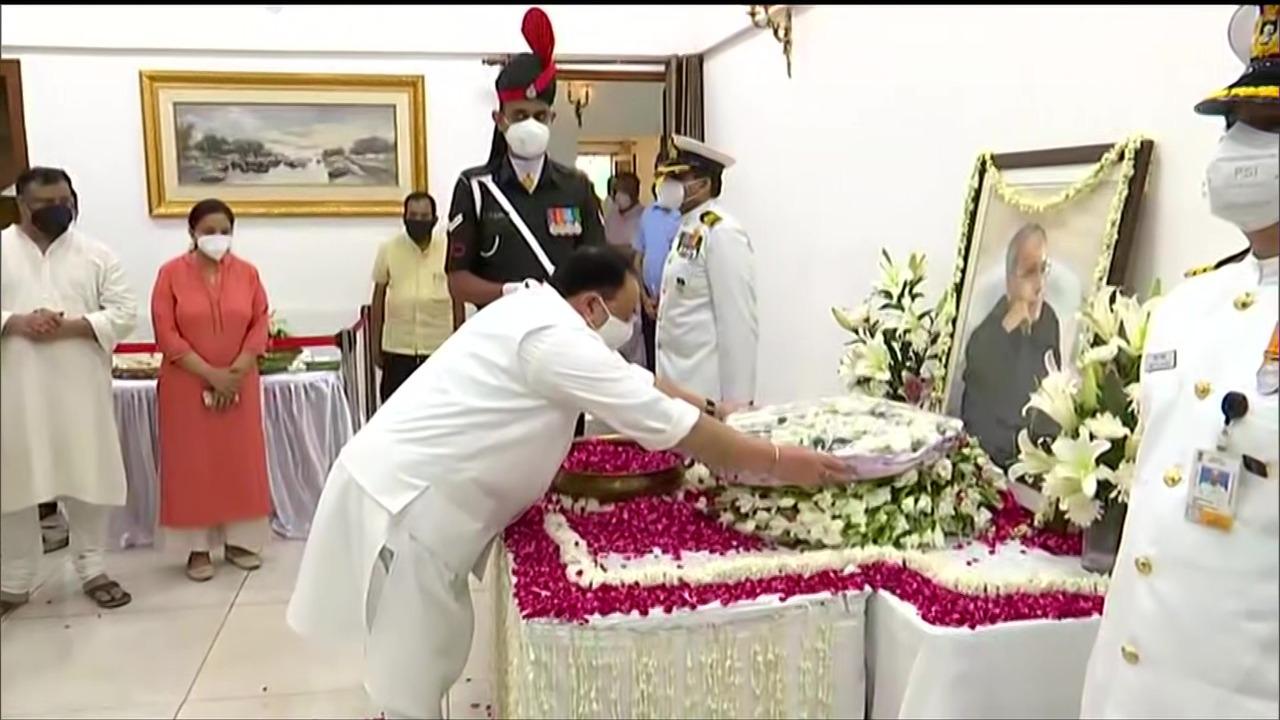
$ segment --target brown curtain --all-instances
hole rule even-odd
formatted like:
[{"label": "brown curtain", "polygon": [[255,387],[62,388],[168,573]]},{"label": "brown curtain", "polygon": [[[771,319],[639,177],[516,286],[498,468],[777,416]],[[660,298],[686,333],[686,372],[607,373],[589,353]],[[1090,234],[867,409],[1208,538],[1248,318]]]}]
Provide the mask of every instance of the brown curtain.
[{"label": "brown curtain", "polygon": [[664,101],[664,126],[668,135],[677,134],[684,135],[700,141],[704,140],[705,131],[703,97],[703,56],[699,55],[673,56],[667,62]]}]

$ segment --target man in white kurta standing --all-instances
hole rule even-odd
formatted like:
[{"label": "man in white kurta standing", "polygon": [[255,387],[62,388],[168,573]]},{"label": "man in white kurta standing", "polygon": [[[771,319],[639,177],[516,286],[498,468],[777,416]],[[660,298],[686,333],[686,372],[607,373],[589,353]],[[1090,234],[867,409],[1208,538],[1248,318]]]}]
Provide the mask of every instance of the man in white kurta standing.
[{"label": "man in white kurta standing", "polygon": [[1256,14],[1249,71],[1232,86],[1196,106],[1197,112],[1225,116],[1228,127],[1207,167],[1205,184],[1210,211],[1248,238],[1249,247],[1177,286],[1154,313],[1145,346],[1140,403],[1145,427],[1124,532],[1095,645],[1088,666],[1080,716],[1084,718],[1280,718],[1280,426],[1280,350],[1277,346],[1280,254],[1280,42],[1265,30],[1280,21],[1280,5],[1268,5]]},{"label": "man in white kurta standing", "polygon": [[17,183],[20,223],[0,233],[0,435],[0,608],[5,613],[28,601],[43,550],[37,504],[61,500],[68,514],[73,562],[86,594],[104,609],[129,604],[131,596],[104,572],[104,552],[111,508],[125,504],[126,480],[111,396],[111,354],[115,345],[130,333],[136,321],[136,302],[120,264],[108,248],[73,227],[74,197],[70,177],[58,168],[33,168],[22,174]]},{"label": "man in white kurta standing", "polygon": [[659,167],[658,203],[680,210],[683,219],[665,261],[658,306],[656,336],[656,375],[726,405],[743,406],[755,401],[758,333],[753,246],[746,232],[719,204],[723,172],[735,162],[728,155],[691,138],[672,136],[667,161]]},{"label": "man in white kurta standing", "polygon": [[343,449],[327,481],[318,506],[286,618],[296,631],[315,638],[366,638],[366,688],[388,717],[440,717],[441,701],[463,670],[472,641],[473,615],[467,576],[483,567],[491,540],[546,493],[571,444],[577,415],[584,410],[652,450],[677,447],[715,467],[736,469],[797,485],[848,480],[843,464],[833,458],[796,447],[781,448],[736,432],[700,411],[703,399],[656,381],[646,369],[627,363],[616,351],[630,338],[641,292],[625,255],[610,247],[589,246],[576,250],[558,266],[549,283],[498,299],[470,320],[424,363]]}]

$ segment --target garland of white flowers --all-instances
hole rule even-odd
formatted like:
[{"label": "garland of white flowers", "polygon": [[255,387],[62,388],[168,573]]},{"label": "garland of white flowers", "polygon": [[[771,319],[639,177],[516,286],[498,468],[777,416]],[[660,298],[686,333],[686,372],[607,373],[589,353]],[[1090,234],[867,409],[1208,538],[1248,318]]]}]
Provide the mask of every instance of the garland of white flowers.
[{"label": "garland of white flowers", "polygon": [[[1007,182],[1001,170],[996,166],[993,153],[986,151],[980,154],[972,170],[965,197],[951,290],[957,298],[962,295],[976,218],[975,214],[985,178],[990,178],[996,195],[1004,202],[1026,214],[1041,214],[1059,209],[1096,188],[1116,164],[1120,165],[1117,190],[1112,199],[1104,226],[1102,251],[1094,271],[1088,295],[1092,296],[1102,288],[1107,280],[1129,193],[1129,185],[1135,171],[1138,151],[1148,139],[1141,135],[1133,135],[1111,147],[1081,179],[1048,199],[1037,199],[1021,193]],[[956,317],[950,319],[947,336],[954,336]],[[944,385],[949,367],[944,367],[938,385]]]},{"label": "garland of white flowers", "polygon": [[900,564],[923,575],[944,588],[970,595],[993,595],[1062,592],[1104,595],[1108,585],[1107,577],[1040,571],[1021,577],[993,577],[966,567],[944,554],[877,546],[796,552],[779,550],[713,556],[700,563],[677,561],[663,557],[654,562],[629,564],[614,568],[603,568],[596,560],[587,543],[559,512],[548,512],[544,517],[544,528],[556,544],[568,579],[582,588],[593,589],[603,586],[653,586],[683,583],[698,585],[741,582],[790,575],[809,576],[825,572],[848,572],[869,563],[889,563]]}]

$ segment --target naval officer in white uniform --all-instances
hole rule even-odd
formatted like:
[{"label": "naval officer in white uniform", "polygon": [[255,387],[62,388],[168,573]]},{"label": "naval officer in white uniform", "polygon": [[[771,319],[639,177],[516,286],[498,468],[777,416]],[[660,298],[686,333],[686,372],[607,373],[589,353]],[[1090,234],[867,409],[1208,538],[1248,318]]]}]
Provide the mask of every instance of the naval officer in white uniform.
[{"label": "naval officer in white uniform", "polygon": [[[1260,42],[1267,19],[1274,29],[1279,5],[1269,5],[1259,15],[1250,71],[1235,85],[1196,107],[1198,112],[1225,115],[1229,126],[1207,168],[1207,194],[1212,213],[1241,230],[1251,246],[1175,288],[1154,313],[1145,351],[1140,402],[1145,429],[1123,537],[1083,692],[1081,718],[1277,718],[1280,714],[1280,468],[1280,413],[1277,406],[1280,355],[1277,351],[1277,276],[1280,251],[1280,102],[1275,92],[1280,76],[1280,44]],[[1270,96],[1249,89],[1270,87]]]},{"label": "naval officer in white uniform", "polygon": [[421,366],[343,449],[323,490],[286,617],[292,628],[315,638],[366,638],[366,689],[390,717],[440,717],[441,700],[462,672],[472,641],[473,617],[467,574],[483,567],[490,541],[546,493],[570,446],[578,413],[585,410],[652,450],[676,447],[715,466],[768,475],[788,484],[807,485],[848,480],[839,460],[799,448],[782,448],[735,432],[700,410],[703,399],[656,381],[648,371],[626,362],[616,351],[629,338],[641,291],[625,257],[614,248],[589,246],[575,251],[556,269],[549,285],[527,289],[497,300],[470,320]]},{"label": "naval officer in white uniform", "polygon": [[672,136],[667,161],[659,167],[658,203],[681,212],[683,217],[664,266],[657,316],[656,341],[656,371],[659,378],[669,380],[715,401],[736,407],[755,401],[757,363],[758,329],[753,246],[746,232],[719,204],[723,171],[735,162],[731,157],[691,138]]}]

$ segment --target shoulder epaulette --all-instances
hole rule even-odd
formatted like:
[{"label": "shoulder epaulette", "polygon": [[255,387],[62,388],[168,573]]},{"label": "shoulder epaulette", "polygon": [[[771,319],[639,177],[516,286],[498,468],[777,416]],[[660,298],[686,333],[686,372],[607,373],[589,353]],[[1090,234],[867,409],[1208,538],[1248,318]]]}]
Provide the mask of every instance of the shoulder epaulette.
[{"label": "shoulder epaulette", "polygon": [[463,170],[460,175],[462,179],[468,180],[487,174],[491,174],[491,168],[487,165],[482,165]]},{"label": "shoulder epaulette", "polygon": [[721,221],[722,217],[715,212],[708,210],[700,215],[700,222],[708,227],[713,227]]},{"label": "shoulder epaulette", "polygon": [[1249,254],[1249,249],[1246,249],[1223,258],[1212,264],[1196,267],[1189,270],[1184,273],[1184,278],[1190,278],[1205,274],[1242,260]]}]

